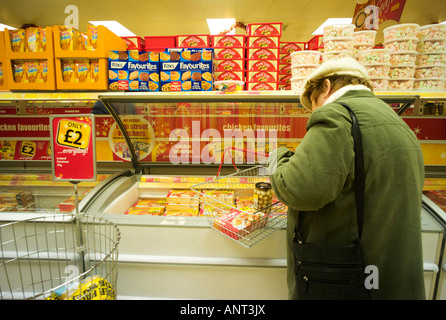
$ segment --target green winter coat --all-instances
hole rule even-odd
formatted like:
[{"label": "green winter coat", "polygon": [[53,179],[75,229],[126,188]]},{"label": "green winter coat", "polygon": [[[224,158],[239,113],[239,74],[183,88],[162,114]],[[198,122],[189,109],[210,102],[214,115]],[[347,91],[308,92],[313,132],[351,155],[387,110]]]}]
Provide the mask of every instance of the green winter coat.
[{"label": "green winter coat", "polygon": [[425,299],[421,236],[421,199],[424,180],[424,166],[422,152],[416,136],[401,118],[384,102],[365,90],[353,90],[346,93],[338,99],[319,108],[312,113],[307,124],[307,133],[294,153],[283,147],[277,149],[277,170],[271,174],[271,183],[276,194],[281,201],[288,206],[287,249],[288,270],[287,277],[290,299],[295,299],[294,290],[294,260],[290,245],[298,214],[300,212],[300,235],[303,240],[310,243],[340,245],[351,243],[357,235],[354,183],[354,162],[353,139],[351,135],[351,119],[347,110],[335,101],[346,102],[356,114],[362,135],[366,176],[365,185],[365,212],[363,232],[363,241],[368,264],[377,266],[379,271],[379,288],[372,290],[373,298],[380,299]]}]

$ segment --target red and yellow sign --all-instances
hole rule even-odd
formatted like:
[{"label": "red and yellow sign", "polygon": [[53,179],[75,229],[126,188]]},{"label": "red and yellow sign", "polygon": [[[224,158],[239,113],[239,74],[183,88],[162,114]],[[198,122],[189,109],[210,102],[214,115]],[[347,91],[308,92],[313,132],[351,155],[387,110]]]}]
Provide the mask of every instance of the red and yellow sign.
[{"label": "red and yellow sign", "polygon": [[94,115],[80,115],[75,117],[55,116],[50,116],[51,134],[52,156],[53,175],[55,180],[74,181],[96,181],[96,156],[94,130],[95,126]]}]

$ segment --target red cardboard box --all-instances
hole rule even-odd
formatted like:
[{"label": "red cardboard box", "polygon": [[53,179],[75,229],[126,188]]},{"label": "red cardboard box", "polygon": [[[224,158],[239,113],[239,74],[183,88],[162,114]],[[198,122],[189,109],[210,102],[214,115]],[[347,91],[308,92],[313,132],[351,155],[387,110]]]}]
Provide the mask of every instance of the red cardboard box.
[{"label": "red cardboard box", "polygon": [[177,38],[177,47],[186,47],[199,48],[210,47],[210,36],[206,34],[198,34],[196,35],[178,35]]},{"label": "red cardboard box", "polygon": [[244,59],[245,57],[245,48],[243,47],[230,47],[228,48],[214,48],[214,59]]},{"label": "red cardboard box", "polygon": [[306,42],[281,42],[280,45],[280,53],[287,54],[289,54],[296,51],[300,51],[305,50],[305,48]]},{"label": "red cardboard box", "polygon": [[260,48],[279,47],[280,45],[280,37],[260,36],[248,36],[247,39],[247,47]]},{"label": "red cardboard box", "polygon": [[247,65],[246,69],[250,71],[278,71],[279,69],[279,60],[275,59],[271,60],[247,60]]},{"label": "red cardboard box", "polygon": [[246,74],[246,80],[249,82],[277,82],[278,80],[278,72],[276,71],[247,71]]},{"label": "red cardboard box", "polygon": [[211,38],[211,46],[214,47],[224,47],[222,48],[231,47],[243,47],[245,46],[245,42],[246,36],[244,35],[212,35]]},{"label": "red cardboard box", "polygon": [[282,25],[284,25],[281,22],[277,23],[252,23],[247,25],[247,30],[246,28],[247,35],[252,36],[279,36],[279,38],[282,34]]},{"label": "red cardboard box", "polygon": [[292,71],[291,70],[291,64],[280,64],[279,67],[279,75],[291,75]]},{"label": "red cardboard box", "polygon": [[127,45],[127,50],[136,50],[141,51],[145,50],[145,41],[142,37],[134,36],[131,37],[122,37],[122,39],[124,39]]},{"label": "red cardboard box", "polygon": [[280,54],[279,57],[279,63],[282,64],[291,64],[291,58],[290,54]]},{"label": "red cardboard box", "polygon": [[214,60],[214,72],[233,71],[244,71],[245,69],[245,60],[241,59],[221,59],[217,60]]},{"label": "red cardboard box", "polygon": [[279,57],[279,48],[248,48],[247,51],[247,59],[252,59],[256,60],[263,59],[271,60],[278,59]]},{"label": "red cardboard box", "polygon": [[291,85],[291,78],[292,78],[291,74],[287,75],[280,75],[279,73],[279,84],[282,85]]},{"label": "red cardboard box", "polygon": [[164,49],[162,50],[163,52],[165,48],[171,48],[176,47],[176,37],[174,36],[146,36],[145,38],[144,36],[145,46],[145,50],[148,51],[155,51],[152,49]]},{"label": "red cardboard box", "polygon": [[223,72],[214,72],[214,80],[217,81],[229,80],[244,81],[244,74],[246,74],[242,71],[225,71]]},{"label": "red cardboard box", "polygon": [[273,91],[278,89],[278,82],[266,83],[268,82],[247,82],[246,86],[246,90],[251,91],[268,91],[273,90]]}]

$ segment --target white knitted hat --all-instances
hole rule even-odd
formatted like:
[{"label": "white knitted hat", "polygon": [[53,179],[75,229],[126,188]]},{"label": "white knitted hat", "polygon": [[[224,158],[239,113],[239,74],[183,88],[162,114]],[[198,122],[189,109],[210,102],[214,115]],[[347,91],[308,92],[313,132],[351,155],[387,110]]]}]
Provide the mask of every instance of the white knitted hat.
[{"label": "white knitted hat", "polygon": [[[325,78],[335,74],[343,74],[352,75],[361,78],[368,79],[368,73],[365,67],[359,63],[356,59],[349,57],[346,57],[327,61],[322,64],[307,78],[307,82],[310,80]],[[312,106],[310,99],[310,93],[305,90],[301,95],[301,103],[307,108],[311,110]]]}]

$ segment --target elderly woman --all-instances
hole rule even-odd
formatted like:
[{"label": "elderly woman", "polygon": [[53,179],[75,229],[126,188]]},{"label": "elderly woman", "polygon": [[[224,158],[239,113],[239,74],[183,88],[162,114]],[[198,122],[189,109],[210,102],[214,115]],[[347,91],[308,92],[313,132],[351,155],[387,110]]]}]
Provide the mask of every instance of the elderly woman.
[{"label": "elderly woman", "polygon": [[270,166],[274,167],[270,177],[273,188],[278,198],[289,207],[287,234],[288,286],[290,299],[299,299],[295,285],[296,258],[292,250],[295,230],[299,231],[299,238],[308,243],[323,245],[349,245],[358,235],[356,220],[354,163],[355,157],[352,134],[352,119],[347,109],[338,102],[346,103],[356,115],[361,132],[364,153],[365,179],[365,208],[362,238],[363,246],[368,265],[375,266],[375,279],[371,291],[373,299],[425,299],[421,235],[421,201],[424,178],[424,166],[422,152],[416,136],[401,118],[384,102],[374,95],[365,68],[352,58],[344,58],[323,63],[308,79],[301,100],[302,104],[313,111],[307,123],[307,133],[294,152],[282,147],[274,151],[270,158]]}]

